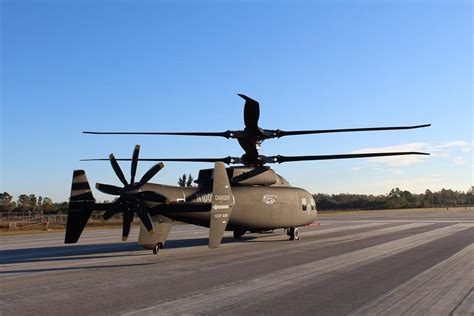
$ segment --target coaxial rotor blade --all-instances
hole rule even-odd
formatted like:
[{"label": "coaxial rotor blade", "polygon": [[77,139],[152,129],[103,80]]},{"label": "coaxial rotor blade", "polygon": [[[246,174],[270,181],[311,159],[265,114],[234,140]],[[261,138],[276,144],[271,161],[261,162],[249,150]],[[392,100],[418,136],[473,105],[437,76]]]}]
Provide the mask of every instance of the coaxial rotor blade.
[{"label": "coaxial rotor blade", "polygon": [[413,129],[427,127],[431,126],[431,124],[422,124],[424,125],[404,126],[378,127],[362,128],[352,128],[338,129],[316,130],[305,130],[293,131],[273,130],[275,131],[270,130],[266,130],[266,135],[268,136],[272,134],[278,138],[286,136],[300,135],[311,134],[334,133],[345,132],[350,132],[373,131],[397,130]]},{"label": "coaxial rotor blade", "polygon": [[429,153],[417,152],[383,152],[381,153],[371,153],[349,154],[327,155],[296,156],[282,156],[280,155],[267,157],[263,156],[265,163],[279,163],[299,161],[322,160],[345,159],[361,158],[376,157],[393,156],[408,155],[429,155]]},{"label": "coaxial rotor blade", "polygon": [[252,99],[247,96],[242,94],[238,94],[239,96],[245,100],[244,113],[244,122],[247,129],[254,131],[258,130],[259,110],[259,103],[255,100]]},{"label": "coaxial rotor blade", "polygon": [[96,183],[96,189],[102,192],[103,193],[113,195],[120,195],[122,189],[116,186],[105,184],[100,183]]},{"label": "coaxial rotor blade", "polygon": [[135,210],[141,221],[146,228],[148,232],[154,231],[153,230],[153,224],[151,218],[149,214],[141,203],[140,204]]},{"label": "coaxial rotor blade", "polygon": [[[182,162],[223,162],[227,164],[237,164],[241,161],[240,157],[235,157],[227,156],[229,157],[217,158],[139,158],[138,161],[145,161],[152,162],[159,161]],[[96,158],[92,159],[82,159],[79,161],[104,161],[109,160],[104,158]],[[117,161],[131,161],[131,158],[118,158]]]},{"label": "coaxial rotor blade", "polygon": [[125,209],[123,215],[123,228],[122,239],[123,241],[127,240],[128,236],[129,236],[131,225],[133,221],[134,214],[133,210]]},{"label": "coaxial rotor blade", "polygon": [[139,153],[140,149],[140,145],[135,145],[135,147],[133,153],[131,164],[131,178],[130,182],[131,184],[135,183],[135,179],[137,168]]},{"label": "coaxial rotor blade", "polygon": [[121,182],[126,186],[128,185],[128,184],[122,171],[116,159],[113,154],[110,154],[109,157],[111,164],[115,173]]},{"label": "coaxial rotor blade", "polygon": [[161,161],[150,168],[143,176],[140,180],[138,186],[139,187],[143,186],[145,184],[159,172],[164,166],[164,165]]},{"label": "coaxial rotor blade", "polygon": [[189,136],[208,136],[223,137],[227,138],[231,137],[231,131],[219,132],[114,132],[106,131],[102,132],[96,131],[83,131],[84,134],[107,135],[166,135]]}]

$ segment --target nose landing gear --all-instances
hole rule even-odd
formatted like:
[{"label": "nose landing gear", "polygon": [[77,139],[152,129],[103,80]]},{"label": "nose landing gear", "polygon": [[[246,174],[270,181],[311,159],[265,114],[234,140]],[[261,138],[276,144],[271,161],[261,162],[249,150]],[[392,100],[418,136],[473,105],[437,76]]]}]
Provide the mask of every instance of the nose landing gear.
[{"label": "nose landing gear", "polygon": [[291,228],[287,228],[287,235],[289,236],[289,240],[299,240],[299,233],[297,228],[295,227],[289,227]]}]

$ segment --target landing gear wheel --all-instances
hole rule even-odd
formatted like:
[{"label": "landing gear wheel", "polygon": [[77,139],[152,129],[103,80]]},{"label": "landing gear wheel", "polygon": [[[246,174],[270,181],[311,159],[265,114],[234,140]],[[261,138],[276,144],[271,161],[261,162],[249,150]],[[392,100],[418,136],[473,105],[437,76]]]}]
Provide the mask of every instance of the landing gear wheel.
[{"label": "landing gear wheel", "polygon": [[234,239],[239,240],[241,240],[243,236],[245,233],[246,232],[236,230],[236,231],[233,232],[233,235]]},{"label": "landing gear wheel", "polygon": [[153,247],[153,252],[155,255],[158,254],[159,250],[163,248],[164,247],[163,243],[159,242]]},{"label": "landing gear wheel", "polygon": [[290,236],[289,240],[299,240],[299,233],[297,228],[293,227],[292,227],[287,230],[288,237],[289,236]]}]

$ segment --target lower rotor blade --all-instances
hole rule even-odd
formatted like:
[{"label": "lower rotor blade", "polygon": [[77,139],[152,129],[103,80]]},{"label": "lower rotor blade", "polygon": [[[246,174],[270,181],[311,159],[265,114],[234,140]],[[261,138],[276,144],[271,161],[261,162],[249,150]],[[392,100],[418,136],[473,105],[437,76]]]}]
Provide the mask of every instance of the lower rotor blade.
[{"label": "lower rotor blade", "polygon": [[123,229],[122,240],[125,241],[126,241],[129,235],[132,222],[133,222],[134,213],[133,210],[130,210],[126,209],[123,214]]},{"label": "lower rotor blade", "polygon": [[84,134],[108,135],[166,135],[189,136],[212,136],[229,138],[231,133],[230,131],[222,132],[109,132],[87,131],[83,131]]},{"label": "lower rotor blade", "polygon": [[113,154],[109,154],[109,159],[113,168],[115,172],[115,173],[121,182],[126,186],[128,185],[128,184],[122,171],[116,159]]},{"label": "lower rotor blade", "polygon": [[139,207],[136,210],[137,213],[141,221],[146,228],[148,232],[152,232],[153,230],[153,224],[150,216],[147,210],[145,210],[143,205],[140,203]]},{"label": "lower rotor blade", "polygon": [[[181,162],[223,162],[227,164],[236,164],[240,163],[240,157],[233,157],[227,156],[229,157],[217,158],[139,158],[138,161],[142,161],[153,162],[160,161]],[[96,158],[92,159],[82,159],[79,161],[104,161],[109,160],[104,158]],[[118,158],[117,161],[131,161],[131,158]]]},{"label": "lower rotor blade", "polygon": [[164,165],[161,161],[150,168],[143,176],[139,182],[139,187],[143,186],[145,184],[159,172],[164,166]]},{"label": "lower rotor blade", "polygon": [[104,193],[112,195],[120,195],[121,188],[116,186],[105,184],[100,183],[96,183],[96,189]]},{"label": "lower rotor blade", "polygon": [[375,157],[394,156],[407,155],[429,155],[429,153],[417,152],[383,152],[381,153],[370,153],[350,154],[328,155],[299,156],[282,156],[280,155],[267,157],[263,157],[266,163],[280,163],[298,161],[323,160],[344,159],[362,158]]}]

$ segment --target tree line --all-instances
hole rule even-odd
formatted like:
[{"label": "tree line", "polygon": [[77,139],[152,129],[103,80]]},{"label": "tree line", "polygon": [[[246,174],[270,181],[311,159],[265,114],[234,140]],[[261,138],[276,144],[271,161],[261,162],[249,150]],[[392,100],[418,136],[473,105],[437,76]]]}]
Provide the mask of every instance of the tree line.
[{"label": "tree line", "polygon": [[449,189],[445,189],[435,192],[428,190],[420,194],[414,194],[408,191],[397,188],[392,189],[388,194],[384,195],[342,194],[330,194],[332,195],[318,193],[313,195],[319,210],[367,210],[390,209],[415,208],[449,207],[462,206],[474,206],[474,185],[467,192],[455,191]]},{"label": "tree line", "polygon": [[[420,194],[414,194],[408,191],[397,188],[393,189],[386,195],[375,195],[353,194],[344,193],[342,194],[326,194],[318,193],[313,195],[317,205],[318,210],[371,210],[388,209],[411,208],[449,207],[462,206],[474,206],[474,185],[466,192],[445,189],[435,192],[428,190]],[[67,212],[68,206],[68,202],[62,202],[56,203],[51,198],[39,196],[38,197],[34,194],[22,194],[18,196],[16,200],[7,192],[0,193],[1,212],[32,212],[50,214]],[[184,186],[192,186],[192,176],[183,175],[179,180],[179,185]]]}]

